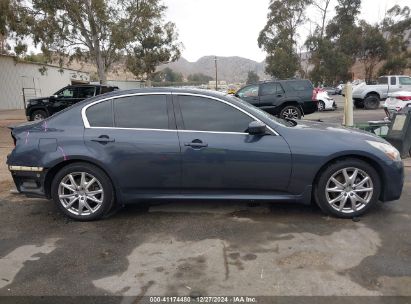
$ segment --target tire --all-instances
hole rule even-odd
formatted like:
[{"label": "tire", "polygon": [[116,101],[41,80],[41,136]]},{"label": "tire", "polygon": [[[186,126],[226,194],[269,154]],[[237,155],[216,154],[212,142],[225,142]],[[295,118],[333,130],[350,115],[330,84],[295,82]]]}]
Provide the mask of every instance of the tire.
[{"label": "tire", "polygon": [[320,100],[318,103],[317,108],[318,106],[318,111],[321,112],[325,110],[325,104],[324,102]]},{"label": "tire", "polygon": [[[63,214],[74,220],[81,221],[91,221],[100,219],[111,209],[114,204],[114,191],[112,183],[108,176],[99,168],[93,165],[86,163],[73,163],[61,169],[54,177],[51,187],[51,194],[53,200]],[[85,183],[80,182],[84,177]],[[75,187],[72,187],[74,181]],[[87,185],[94,179],[91,184]],[[93,187],[88,189],[85,187]]]},{"label": "tire", "polygon": [[302,114],[300,109],[298,106],[290,105],[289,106],[285,106],[281,111],[279,117],[285,119],[301,119]]},{"label": "tire", "polygon": [[30,116],[30,120],[33,121],[38,121],[43,120],[48,117],[47,113],[45,111],[41,110],[35,110]]},{"label": "tire", "polygon": [[[314,186],[314,198],[317,204],[324,213],[341,218],[350,218],[357,217],[364,214],[377,203],[381,190],[381,182],[377,171],[365,161],[350,158],[337,161],[331,164],[321,172],[317,182]],[[344,172],[345,169],[348,177],[353,178],[356,169],[357,173],[355,180],[352,182],[345,183]],[[367,176],[368,180],[361,186],[359,181],[364,181]],[[339,185],[332,180],[333,177],[341,185]]]},{"label": "tire", "polygon": [[373,94],[368,96],[364,99],[364,105],[365,109],[370,110],[374,110],[379,108],[380,104],[380,100],[378,95]]},{"label": "tire", "polygon": [[354,101],[354,104],[355,108],[359,109],[363,109],[364,107],[364,102],[362,101]]}]

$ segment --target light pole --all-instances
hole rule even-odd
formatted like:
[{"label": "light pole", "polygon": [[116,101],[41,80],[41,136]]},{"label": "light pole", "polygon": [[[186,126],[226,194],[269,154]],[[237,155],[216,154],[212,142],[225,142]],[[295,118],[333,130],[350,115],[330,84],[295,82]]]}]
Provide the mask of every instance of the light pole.
[{"label": "light pole", "polygon": [[214,59],[215,63],[215,90],[218,91],[218,71],[217,60],[218,60],[216,55]]}]

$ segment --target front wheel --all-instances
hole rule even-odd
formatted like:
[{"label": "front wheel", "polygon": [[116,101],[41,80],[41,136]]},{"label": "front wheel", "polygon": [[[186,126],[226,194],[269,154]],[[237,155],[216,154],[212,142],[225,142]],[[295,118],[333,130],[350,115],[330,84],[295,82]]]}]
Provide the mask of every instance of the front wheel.
[{"label": "front wheel", "polygon": [[301,119],[302,114],[300,109],[298,106],[290,105],[291,106],[286,106],[281,110],[280,114],[280,118],[287,119],[293,119],[291,120]]},{"label": "front wheel", "polygon": [[344,159],[330,165],[322,172],[314,189],[314,196],[317,203],[323,212],[342,218],[352,218],[366,213],[371,207],[377,203],[381,189],[380,179],[375,169],[370,165],[362,160],[354,159]]},{"label": "front wheel", "polygon": [[47,119],[47,113],[45,111],[41,110],[37,110],[33,112],[30,116],[30,120],[33,121],[40,121],[45,119],[46,117]]},{"label": "front wheel", "polygon": [[88,221],[100,219],[110,210],[114,202],[114,193],[112,183],[106,174],[100,169],[93,165],[85,163],[75,163],[65,167],[59,171],[53,179],[51,191],[53,200],[61,211],[67,216],[72,219],[82,221]]}]

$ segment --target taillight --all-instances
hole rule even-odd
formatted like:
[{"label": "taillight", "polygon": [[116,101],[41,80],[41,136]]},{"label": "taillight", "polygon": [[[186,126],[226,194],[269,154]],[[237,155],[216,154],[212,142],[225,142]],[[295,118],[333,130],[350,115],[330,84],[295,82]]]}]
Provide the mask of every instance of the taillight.
[{"label": "taillight", "polygon": [[312,94],[312,101],[317,101],[317,95],[319,91],[319,90],[318,88],[314,88]]},{"label": "taillight", "polygon": [[411,96],[397,96],[394,98],[399,99],[403,101],[411,101]]}]

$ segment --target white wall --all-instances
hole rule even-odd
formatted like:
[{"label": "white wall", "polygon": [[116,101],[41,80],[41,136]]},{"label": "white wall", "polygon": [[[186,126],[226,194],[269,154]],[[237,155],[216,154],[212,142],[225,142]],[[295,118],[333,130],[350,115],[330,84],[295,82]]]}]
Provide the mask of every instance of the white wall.
[{"label": "white wall", "polygon": [[32,98],[35,97],[50,96],[64,86],[70,85],[72,81],[80,81],[89,82],[89,74],[72,70],[64,69],[61,74],[60,68],[53,66],[46,66],[47,70],[43,76],[39,70],[44,65],[25,62],[17,62],[13,57],[9,56],[0,55],[0,110],[11,109],[24,109],[23,98],[23,88],[33,88],[25,90],[27,96]]}]

